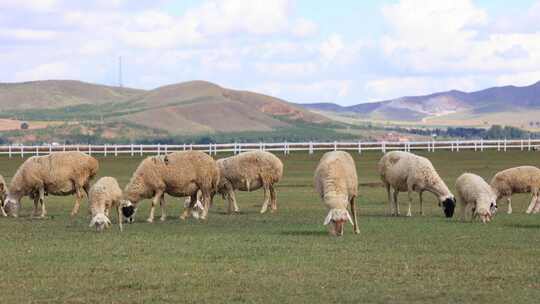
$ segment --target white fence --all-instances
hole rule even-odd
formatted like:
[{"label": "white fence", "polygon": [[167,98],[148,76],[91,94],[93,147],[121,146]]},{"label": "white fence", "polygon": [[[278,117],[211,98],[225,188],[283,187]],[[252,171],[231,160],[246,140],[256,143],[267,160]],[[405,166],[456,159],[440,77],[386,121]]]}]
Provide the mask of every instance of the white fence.
[{"label": "white fence", "polygon": [[540,139],[510,140],[503,139],[501,140],[464,140],[442,141],[407,142],[321,142],[245,143],[212,144],[150,145],[141,145],[137,144],[123,145],[49,145],[32,146],[8,145],[0,146],[0,155],[7,155],[11,157],[22,157],[36,155],[45,155],[53,152],[68,151],[81,151],[91,155],[112,156],[126,155],[133,156],[141,156],[147,154],[163,154],[175,151],[198,150],[213,155],[220,153],[231,153],[236,154],[244,151],[255,150],[262,150],[286,154],[298,151],[304,151],[312,154],[317,151],[345,150],[361,153],[367,151],[379,151],[383,153],[392,150],[415,151],[422,150],[432,152],[439,150],[446,150],[458,152],[464,150],[483,151],[487,149],[501,151],[506,151],[510,149],[528,151],[540,149]]}]

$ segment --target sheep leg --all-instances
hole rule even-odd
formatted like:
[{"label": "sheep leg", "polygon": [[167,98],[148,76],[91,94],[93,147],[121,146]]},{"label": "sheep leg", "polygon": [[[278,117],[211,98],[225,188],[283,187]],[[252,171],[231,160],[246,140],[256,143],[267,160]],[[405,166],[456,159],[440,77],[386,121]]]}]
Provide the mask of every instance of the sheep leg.
[{"label": "sheep leg", "polygon": [[267,210],[270,199],[270,193],[269,188],[267,184],[265,184],[263,185],[264,191],[264,202],[260,211],[261,214],[264,214]]},{"label": "sheep leg", "polygon": [[38,198],[41,205],[41,213],[40,217],[43,218],[45,217],[47,213],[44,201],[44,190],[45,189],[41,188],[39,190],[39,196]]},{"label": "sheep leg", "polygon": [[533,193],[531,201],[526,211],[526,214],[530,214],[532,212],[538,198],[538,195],[536,190],[532,190],[534,191],[530,191]]},{"label": "sheep leg", "polygon": [[81,189],[81,187],[76,186],[76,191],[75,196],[76,194],[75,204],[72,210],[71,215],[72,217],[78,214],[80,207],[80,201],[82,200],[83,196]]},{"label": "sheep leg", "polygon": [[411,217],[412,215],[411,211],[412,199],[412,192],[410,189],[408,192],[408,200],[409,198],[408,208],[407,217]]},{"label": "sheep leg", "polygon": [[160,198],[161,215],[160,220],[161,221],[165,221],[166,219],[166,204],[164,196],[164,193],[163,193]]},{"label": "sheep leg", "polygon": [[355,235],[360,233],[359,228],[357,222],[357,217],[355,201],[355,197],[353,196],[350,201],[350,206],[353,222],[353,227]]},{"label": "sheep leg", "polygon": [[507,214],[512,214],[511,196],[508,196],[507,200],[508,206]]},{"label": "sheep leg", "polygon": [[398,190],[394,189],[393,193],[394,211],[394,215],[396,216],[400,216],[400,213],[398,201],[398,194],[399,194]]},{"label": "sheep leg", "polygon": [[118,204],[116,209],[117,213],[118,223],[119,221],[119,228],[122,233],[123,231],[123,217],[121,204]]},{"label": "sheep leg", "polygon": [[149,223],[153,223],[155,210],[155,206],[158,202],[163,194],[163,191],[157,190],[152,200],[151,205],[150,213],[148,219],[147,217],[147,222]]},{"label": "sheep leg", "polygon": [[40,202],[39,196],[35,196],[33,200],[34,205],[32,213],[32,217],[37,217],[38,215],[38,210]]},{"label": "sheep leg", "polygon": [[239,212],[239,209],[237,205],[235,194],[234,190],[231,185],[227,183],[225,187],[226,193],[226,198],[228,202],[228,213],[231,213],[234,206],[234,212]]},{"label": "sheep leg", "polygon": [[206,191],[202,191],[202,201],[204,208],[204,209],[202,212],[201,218],[202,220],[206,220],[207,218],[210,206],[210,193]]},{"label": "sheep leg", "polygon": [[389,205],[389,211],[390,215],[394,215],[394,211],[392,198],[390,184],[386,184],[385,186],[386,188],[387,194]]},{"label": "sheep leg", "polygon": [[539,212],[540,212],[540,199],[537,199],[536,203],[535,201],[535,206],[533,210],[533,214],[535,214]]},{"label": "sheep leg", "polygon": [[191,216],[192,209],[195,205],[197,201],[197,193],[190,195],[190,201],[189,206],[185,207],[180,217],[181,220],[185,220]]},{"label": "sheep leg", "polygon": [[420,191],[419,194],[420,210],[421,217],[422,216],[426,215],[424,214],[423,205],[423,191]]},{"label": "sheep leg", "polygon": [[273,212],[277,211],[277,200],[275,190],[272,184],[269,187],[270,191],[271,205],[271,212]]}]

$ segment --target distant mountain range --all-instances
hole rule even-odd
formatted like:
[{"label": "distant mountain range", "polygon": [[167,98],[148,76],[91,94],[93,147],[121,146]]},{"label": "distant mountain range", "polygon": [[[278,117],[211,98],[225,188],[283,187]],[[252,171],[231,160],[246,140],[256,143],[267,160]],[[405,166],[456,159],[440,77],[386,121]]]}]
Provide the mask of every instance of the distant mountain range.
[{"label": "distant mountain range", "polygon": [[540,81],[532,85],[521,87],[511,86],[495,87],[471,93],[455,90],[420,96],[410,96],[377,102],[363,103],[351,106],[342,106],[331,103],[322,103],[302,104],[303,107],[316,111],[329,112],[343,115],[348,114],[362,119],[373,120],[384,120],[414,122],[430,122],[440,124],[495,124],[499,118],[499,123],[506,123],[522,127],[526,127],[540,118],[536,118],[540,110]]}]

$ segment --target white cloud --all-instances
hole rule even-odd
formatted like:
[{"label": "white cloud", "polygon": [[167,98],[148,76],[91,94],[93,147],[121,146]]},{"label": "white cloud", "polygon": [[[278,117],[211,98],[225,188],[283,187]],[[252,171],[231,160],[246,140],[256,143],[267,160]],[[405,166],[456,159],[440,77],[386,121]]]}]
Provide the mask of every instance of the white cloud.
[{"label": "white cloud", "polygon": [[306,37],[314,35],[318,30],[318,29],[317,25],[313,22],[309,20],[302,18],[301,18],[297,20],[292,29],[292,32],[295,36],[300,37]]},{"label": "white cloud", "polygon": [[28,81],[50,79],[79,79],[80,75],[65,62],[53,62],[39,65],[32,68],[20,71],[15,74],[15,81]]},{"label": "white cloud", "polygon": [[23,9],[40,12],[47,12],[52,10],[57,7],[59,1],[55,0],[2,0],[0,3],[0,9]]},{"label": "white cloud", "polygon": [[54,31],[42,30],[27,29],[21,28],[13,28],[9,29],[0,29],[0,37],[4,37],[18,40],[35,41],[43,41],[52,40],[57,37],[58,33]]}]

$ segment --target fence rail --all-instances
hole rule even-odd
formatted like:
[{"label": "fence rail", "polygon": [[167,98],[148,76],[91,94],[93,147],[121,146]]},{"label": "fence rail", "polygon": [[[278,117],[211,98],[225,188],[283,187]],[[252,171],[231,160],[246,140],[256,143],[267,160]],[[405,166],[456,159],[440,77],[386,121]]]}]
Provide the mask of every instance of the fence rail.
[{"label": "fence rail", "polygon": [[458,152],[462,150],[469,150],[480,151],[489,150],[506,151],[511,149],[525,151],[540,150],[540,139],[507,140],[502,138],[501,140],[464,140],[409,142],[364,142],[360,141],[354,142],[311,142],[253,143],[197,144],[163,145],[162,144],[148,145],[131,144],[125,145],[90,145],[86,144],[74,145],[40,145],[36,146],[6,145],[0,146],[0,155],[7,155],[11,157],[21,157],[37,155],[45,155],[53,152],[68,151],[81,151],[91,155],[112,156],[126,155],[133,156],[141,156],[147,154],[164,154],[175,151],[198,150],[213,155],[220,153],[231,153],[235,154],[246,151],[255,150],[261,150],[286,154],[297,151],[304,151],[312,154],[317,151],[327,151],[338,150],[355,151],[359,153],[367,151],[379,151],[383,153],[393,150],[412,151],[423,151],[434,152],[438,150],[446,150]]}]

